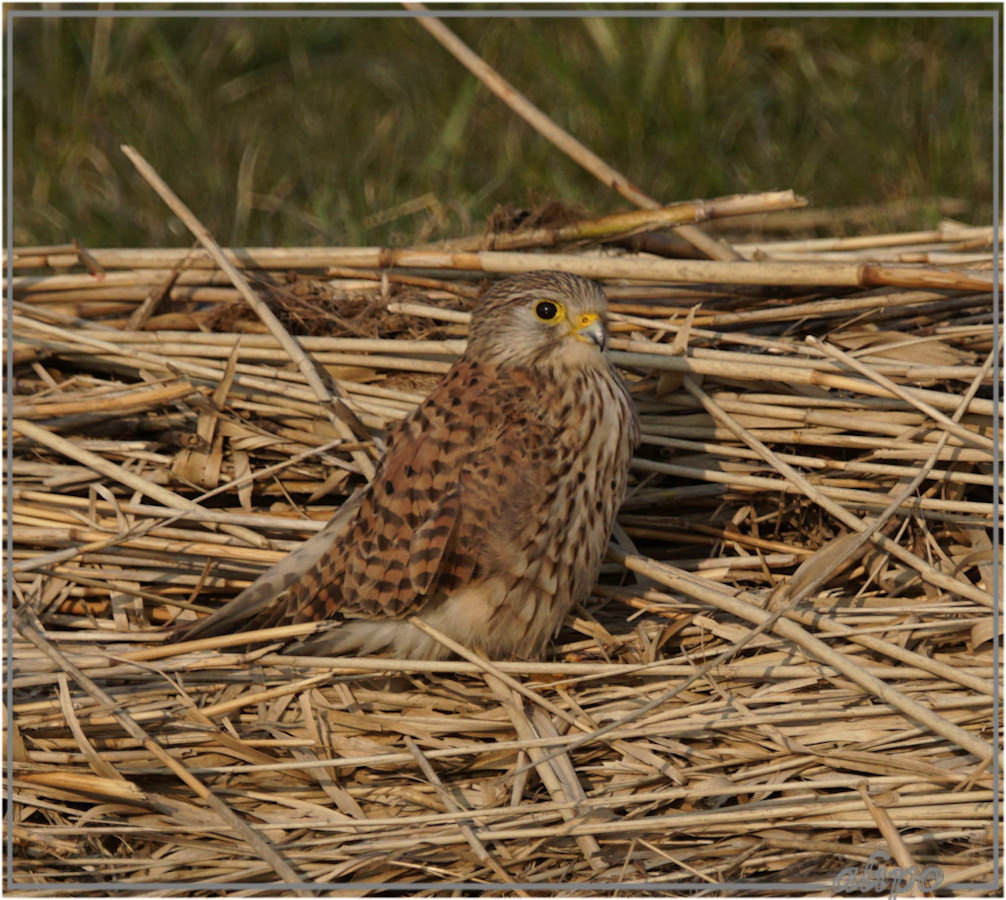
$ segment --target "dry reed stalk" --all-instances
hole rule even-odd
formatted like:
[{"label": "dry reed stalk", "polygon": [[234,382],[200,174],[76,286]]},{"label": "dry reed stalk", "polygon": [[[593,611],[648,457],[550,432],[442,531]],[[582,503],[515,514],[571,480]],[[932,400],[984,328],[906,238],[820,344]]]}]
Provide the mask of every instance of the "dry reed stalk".
[{"label": "dry reed stalk", "polygon": [[[620,173],[559,126],[475,53],[435,17],[421,16],[415,20],[420,24],[494,94],[554,145],[607,186],[611,187],[636,206],[648,210],[658,208],[660,204],[642,191]],[[681,224],[675,229],[681,237],[711,259],[727,260],[738,259],[738,254],[724,242],[708,235],[691,225]],[[405,3],[408,8],[419,11],[427,11],[423,3]]]},{"label": "dry reed stalk", "polygon": [[[549,254],[549,267],[599,279],[631,279],[708,284],[772,285],[854,287],[878,287],[888,285],[919,288],[982,291],[991,290],[992,278],[988,273],[969,270],[940,269],[921,265],[887,266],[855,263],[809,262],[752,263],[729,261],[647,259],[629,262],[623,258],[567,254]],[[502,251],[440,252],[433,250],[395,250],[380,248],[344,248],[324,251],[331,265],[369,269],[393,266],[407,269],[452,271],[462,273],[513,274],[535,270],[543,265],[540,254]]]},{"label": "dry reed stalk", "polygon": [[[13,866],[17,879],[50,886],[171,883],[175,894],[241,893],[240,882],[289,895],[276,878],[365,886],[460,882],[531,894],[534,885],[612,883],[634,891],[787,883],[786,894],[829,893],[835,873],[880,851],[955,878],[990,879],[995,655],[1002,623],[993,619],[995,450],[1002,409],[993,402],[994,335],[988,230],[945,227],[936,232],[735,244],[745,254],[798,255],[804,262],[680,263],[626,255],[381,251],[365,248],[223,251],[239,269],[257,268],[259,289],[305,353],[330,371],[356,419],[378,432],[408,412],[455,356],[486,272],[559,266],[612,278],[614,351],[642,413],[644,438],[602,583],[589,603],[569,617],[548,661],[483,661],[462,649],[443,662],[295,657],[276,652],[305,625],[181,644],[166,643],[158,626],[214,608],[315,531],[364,477],[357,456],[380,446],[379,436],[339,433],[281,335],[255,332],[205,251],[32,248],[14,253],[14,329],[4,348],[14,359],[11,589],[23,624],[10,650]],[[965,269],[863,267],[854,254],[945,252]],[[770,284],[788,273],[796,289],[786,294],[738,293],[737,284]],[[654,223],[636,215],[590,226],[608,235]],[[710,289],[681,292],[680,280],[705,272]],[[278,285],[296,269],[298,294]]]},{"label": "dry reed stalk", "polygon": [[612,243],[647,232],[668,228],[680,227],[685,223],[694,223],[767,211],[805,206],[807,201],[788,190],[750,195],[738,195],[706,201],[691,201],[663,207],[645,208],[637,212],[619,213],[547,228],[524,229],[514,232],[499,232],[453,240],[447,245],[452,250],[477,250],[481,249],[510,250],[534,247],[547,247],[580,242],[600,242]]},{"label": "dry reed stalk", "polygon": [[938,245],[954,242],[981,240],[986,248],[990,247],[994,237],[993,229],[987,226],[969,227],[954,223],[945,223],[940,229],[916,232],[873,235],[858,235],[849,237],[785,240],[779,240],[763,243],[735,243],[734,247],[749,257],[759,253],[775,253],[779,251],[820,253],[824,252],[910,246],[932,243]]},{"label": "dry reed stalk", "polygon": [[[295,363],[339,434],[346,439],[353,439],[353,431],[338,413],[348,411],[341,396],[332,394],[299,344],[291,336],[266,303],[255,294],[242,274],[230,261],[208,231],[134,148],[124,145],[122,149],[141,174],[210,253],[214,260],[232,282],[243,298],[276,338],[287,354]],[[351,454],[362,472],[369,478],[374,475],[374,465],[369,456],[361,450],[354,450]]]}]

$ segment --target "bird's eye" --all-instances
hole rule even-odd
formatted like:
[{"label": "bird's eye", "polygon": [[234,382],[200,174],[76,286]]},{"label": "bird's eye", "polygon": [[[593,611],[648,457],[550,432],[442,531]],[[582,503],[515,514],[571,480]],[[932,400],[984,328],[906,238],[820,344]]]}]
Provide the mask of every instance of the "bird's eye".
[{"label": "bird's eye", "polygon": [[550,301],[541,301],[535,305],[535,314],[541,320],[547,321],[555,319],[561,309],[554,303]]}]

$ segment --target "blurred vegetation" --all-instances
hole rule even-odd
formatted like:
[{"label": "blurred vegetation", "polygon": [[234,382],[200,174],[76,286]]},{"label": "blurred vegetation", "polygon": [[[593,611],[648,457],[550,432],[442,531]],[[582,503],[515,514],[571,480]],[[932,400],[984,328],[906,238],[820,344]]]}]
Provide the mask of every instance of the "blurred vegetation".
[{"label": "blurred vegetation", "polygon": [[[411,18],[126,17],[122,18],[16,18],[12,21],[14,238],[16,245],[80,241],[88,246],[187,245],[191,239],[119,152],[121,142],[135,145],[223,243],[235,245],[397,244],[477,232],[497,203],[523,206],[554,198],[598,213],[626,208],[628,204],[558,152],[485,89]],[[966,220],[985,225],[992,215],[993,31],[991,18],[654,18],[448,18],[447,25],[544,111],[647,192],[664,201],[791,187],[822,207],[952,195],[967,202]]]}]

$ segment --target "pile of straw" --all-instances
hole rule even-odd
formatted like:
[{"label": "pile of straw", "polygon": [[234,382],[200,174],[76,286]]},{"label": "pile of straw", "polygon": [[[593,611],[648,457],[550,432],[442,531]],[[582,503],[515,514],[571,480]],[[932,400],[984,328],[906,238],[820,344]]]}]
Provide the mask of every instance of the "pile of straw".
[{"label": "pile of straw", "polygon": [[[5,262],[13,276],[12,500],[13,702],[10,733],[14,883],[165,886],[159,894],[296,893],[277,882],[351,883],[355,893],[384,889],[443,894],[442,884],[495,885],[524,896],[539,886],[591,883],[595,892],[757,884],[764,893],[834,893],[833,878],[883,850],[896,865],[950,885],[992,883],[995,736],[993,582],[996,404],[992,229],[947,224],[937,231],[811,239],[746,237],[743,218],[717,222],[736,259],[692,260],[660,257],[660,227],[798,206],[791,194],[726,199],[411,249],[246,249],[226,253],[223,273],[216,250],[25,248]],[[162,626],[215,609],[315,531],[372,471],[383,430],[406,414],[462,349],[468,312],[494,276],[544,267],[600,278],[610,298],[613,353],[641,410],[643,438],[601,582],[588,604],[574,610],[545,662],[487,662],[467,652],[442,663],[286,657],[276,652],[290,631],[166,644]]]}]

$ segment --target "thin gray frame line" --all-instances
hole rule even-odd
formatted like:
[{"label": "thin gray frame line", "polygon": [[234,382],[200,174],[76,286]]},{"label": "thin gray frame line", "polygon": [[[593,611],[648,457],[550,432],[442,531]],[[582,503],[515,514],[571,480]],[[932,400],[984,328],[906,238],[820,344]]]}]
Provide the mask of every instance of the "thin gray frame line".
[{"label": "thin gray frame line", "polygon": [[[5,362],[6,428],[7,440],[5,450],[6,467],[3,479],[5,506],[6,541],[5,545],[7,565],[4,571],[4,612],[6,616],[4,635],[4,671],[6,678],[5,690],[7,735],[13,736],[13,679],[10,675],[12,669],[14,632],[12,619],[13,563],[13,442],[12,434],[13,412],[13,352],[8,352]],[[5,110],[6,166],[5,190],[7,207],[5,220],[7,260],[13,261],[13,229],[14,213],[13,190],[13,140],[11,136],[14,115],[13,102],[13,28],[6,27],[6,59],[5,72],[7,91]],[[13,828],[14,820],[13,787],[9,776],[7,782],[7,808],[5,814],[5,838],[7,882],[11,884],[14,878],[13,857]],[[13,334],[13,266],[8,264],[6,273],[4,322],[8,336]],[[13,771],[13,740],[7,739],[4,761],[7,775]]]},{"label": "thin gray frame line", "polygon": [[[596,882],[570,883],[520,882],[493,883],[479,882],[189,882],[138,882],[133,884],[92,882],[8,883],[7,887],[27,891],[39,891],[56,889],[61,892],[77,889],[91,891],[171,889],[215,889],[222,892],[253,889],[261,891],[270,888],[297,888],[351,891],[368,890],[391,892],[403,887],[413,890],[456,889],[491,891],[519,889],[550,891],[566,891],[596,888],[619,890],[678,890],[715,891],[722,894],[723,889],[735,887],[739,890],[756,890],[779,889],[791,891],[798,889],[834,889],[834,882],[809,882],[736,882],[720,883],[698,882]],[[996,882],[954,882],[940,884],[939,891],[986,888]]]},{"label": "thin gray frame line", "polygon": [[[594,882],[572,883],[516,882],[497,883],[475,882],[213,882],[139,882],[132,884],[94,882],[10,883],[6,887],[22,890],[43,890],[57,888],[60,892],[78,889],[90,891],[172,889],[215,889],[222,892],[253,889],[260,891],[271,888],[296,888],[352,891],[367,890],[393,892],[400,888],[407,888],[411,890],[454,889],[493,891],[520,889],[547,891],[571,891],[599,888],[615,890],[666,890],[671,891],[690,890],[723,893],[723,889],[735,887],[739,890],[757,890],[782,889],[792,892],[797,889],[834,889],[834,882],[809,882],[740,882],[720,883],[698,882]],[[937,891],[987,888],[992,882],[956,882],[941,884]]]},{"label": "thin gray frame line", "polygon": [[[366,18],[490,18],[513,17],[538,18],[793,18],[991,18],[993,23],[993,71],[999,75],[999,10],[976,9],[904,10],[754,10],[527,10],[522,8],[489,10],[433,10],[251,9],[234,10],[225,8],[193,10],[4,10],[7,21],[7,180],[7,260],[13,259],[13,141],[10,136],[13,123],[13,30],[9,23],[18,18],[129,18],[134,17],[193,18]],[[998,115],[1000,81],[993,77],[993,232],[994,254],[993,291],[993,338],[997,377],[993,381],[993,399],[998,409],[1001,373],[999,363],[1000,325],[999,224],[1001,211]],[[782,889],[828,887],[828,883],[727,882],[713,886],[706,883],[630,883],[582,882],[571,889],[593,888],[657,890],[722,890],[736,885],[739,889]],[[12,469],[13,443],[11,436],[13,357],[8,353],[6,362],[7,426],[7,475],[5,479],[7,560],[13,559],[11,485],[8,477]],[[94,889],[95,882],[24,884],[14,881],[12,824],[13,820],[12,786],[8,785],[6,821],[8,886],[26,890]],[[233,889],[272,887],[304,887],[343,890],[388,889],[388,883],[221,883],[187,884],[186,888]],[[488,886],[484,883],[418,882],[392,884],[417,890],[459,888],[490,891],[516,887],[543,890],[571,890],[569,885],[528,883]],[[1001,865],[999,853],[999,793],[993,792],[993,880],[986,882],[941,885],[941,889],[974,889],[996,884]],[[1001,543],[999,529],[993,529],[993,616],[999,616]],[[8,590],[4,610],[7,614],[5,637],[5,661],[9,672],[12,658],[13,626],[9,608],[13,572],[8,568],[4,575]],[[1000,681],[993,683],[993,733],[996,746],[1001,732],[999,699]],[[993,482],[998,483],[1001,467],[999,452],[999,429],[994,429]],[[13,682],[8,678],[6,686],[8,733],[12,733]],[[100,883],[103,890],[139,890],[136,884]],[[140,883],[141,888],[178,888],[178,883]],[[1000,493],[993,491],[993,520],[999,521]],[[9,740],[5,760],[9,772],[13,767],[13,745]],[[1000,777],[998,755],[992,757],[993,784]],[[12,297],[12,268],[8,266],[5,296]],[[9,335],[12,331],[12,307],[8,302],[5,319]],[[998,666],[999,646],[993,641],[993,666]]]},{"label": "thin gray frame line", "polygon": [[[1001,362],[1001,306],[1002,302],[1001,279],[1000,225],[1002,216],[1001,173],[1003,163],[1000,142],[1000,79],[1004,78],[1000,63],[1000,10],[996,10],[993,17],[993,114],[992,118],[993,170],[992,184],[993,198],[993,337],[994,363],[993,396],[994,408],[998,410],[1001,397],[1002,371]],[[1000,807],[1001,786],[1000,753],[994,753],[991,765],[994,786],[998,785],[999,789],[993,791],[993,873],[992,884],[1002,884],[1001,830]],[[992,580],[993,602],[993,622],[998,622],[1001,614],[1002,590],[1002,528],[993,526],[993,565]],[[999,488],[993,488],[993,523],[999,523],[1001,514],[1001,479],[1002,475],[1001,438],[1002,421],[993,430],[993,484]],[[1000,719],[1002,680],[998,677],[993,684],[993,745],[999,748],[1002,724]],[[993,670],[998,672],[1000,668],[1000,641],[993,636]]]},{"label": "thin gray frame line", "polygon": [[460,10],[454,9],[418,10],[314,8],[292,9],[234,9],[224,6],[214,9],[196,9],[192,10],[136,8],[131,10],[71,9],[7,10],[9,18],[125,18],[134,17],[201,18],[425,18],[429,17],[449,19],[468,18],[678,18],[687,19],[710,18],[780,18],[799,19],[822,18],[993,18],[998,16],[999,10],[967,8],[961,9],[910,9],[895,11],[897,7],[882,9],[833,9],[803,10],[799,9],[729,10],[709,9],[705,10],[639,9],[626,10],[608,9],[558,9],[554,10],[511,7],[492,10]]},{"label": "thin gray frame line", "polygon": [[[61,892],[76,889],[95,891],[115,890],[186,889],[246,890],[252,889],[261,891],[272,888],[294,888],[354,891],[365,890],[396,892],[400,887],[412,890],[449,889],[482,890],[496,892],[523,889],[555,892],[599,888],[618,890],[700,890],[721,892],[722,888],[736,884],[740,890],[792,889],[833,889],[833,882],[743,882],[722,884],[706,882],[590,882],[576,883],[512,882],[498,883],[476,882],[181,882],[139,882],[132,884],[94,882],[13,883],[6,887],[22,890],[40,890],[58,888]],[[941,885],[940,890],[951,887],[974,888],[984,885],[963,883],[958,885]]]}]

